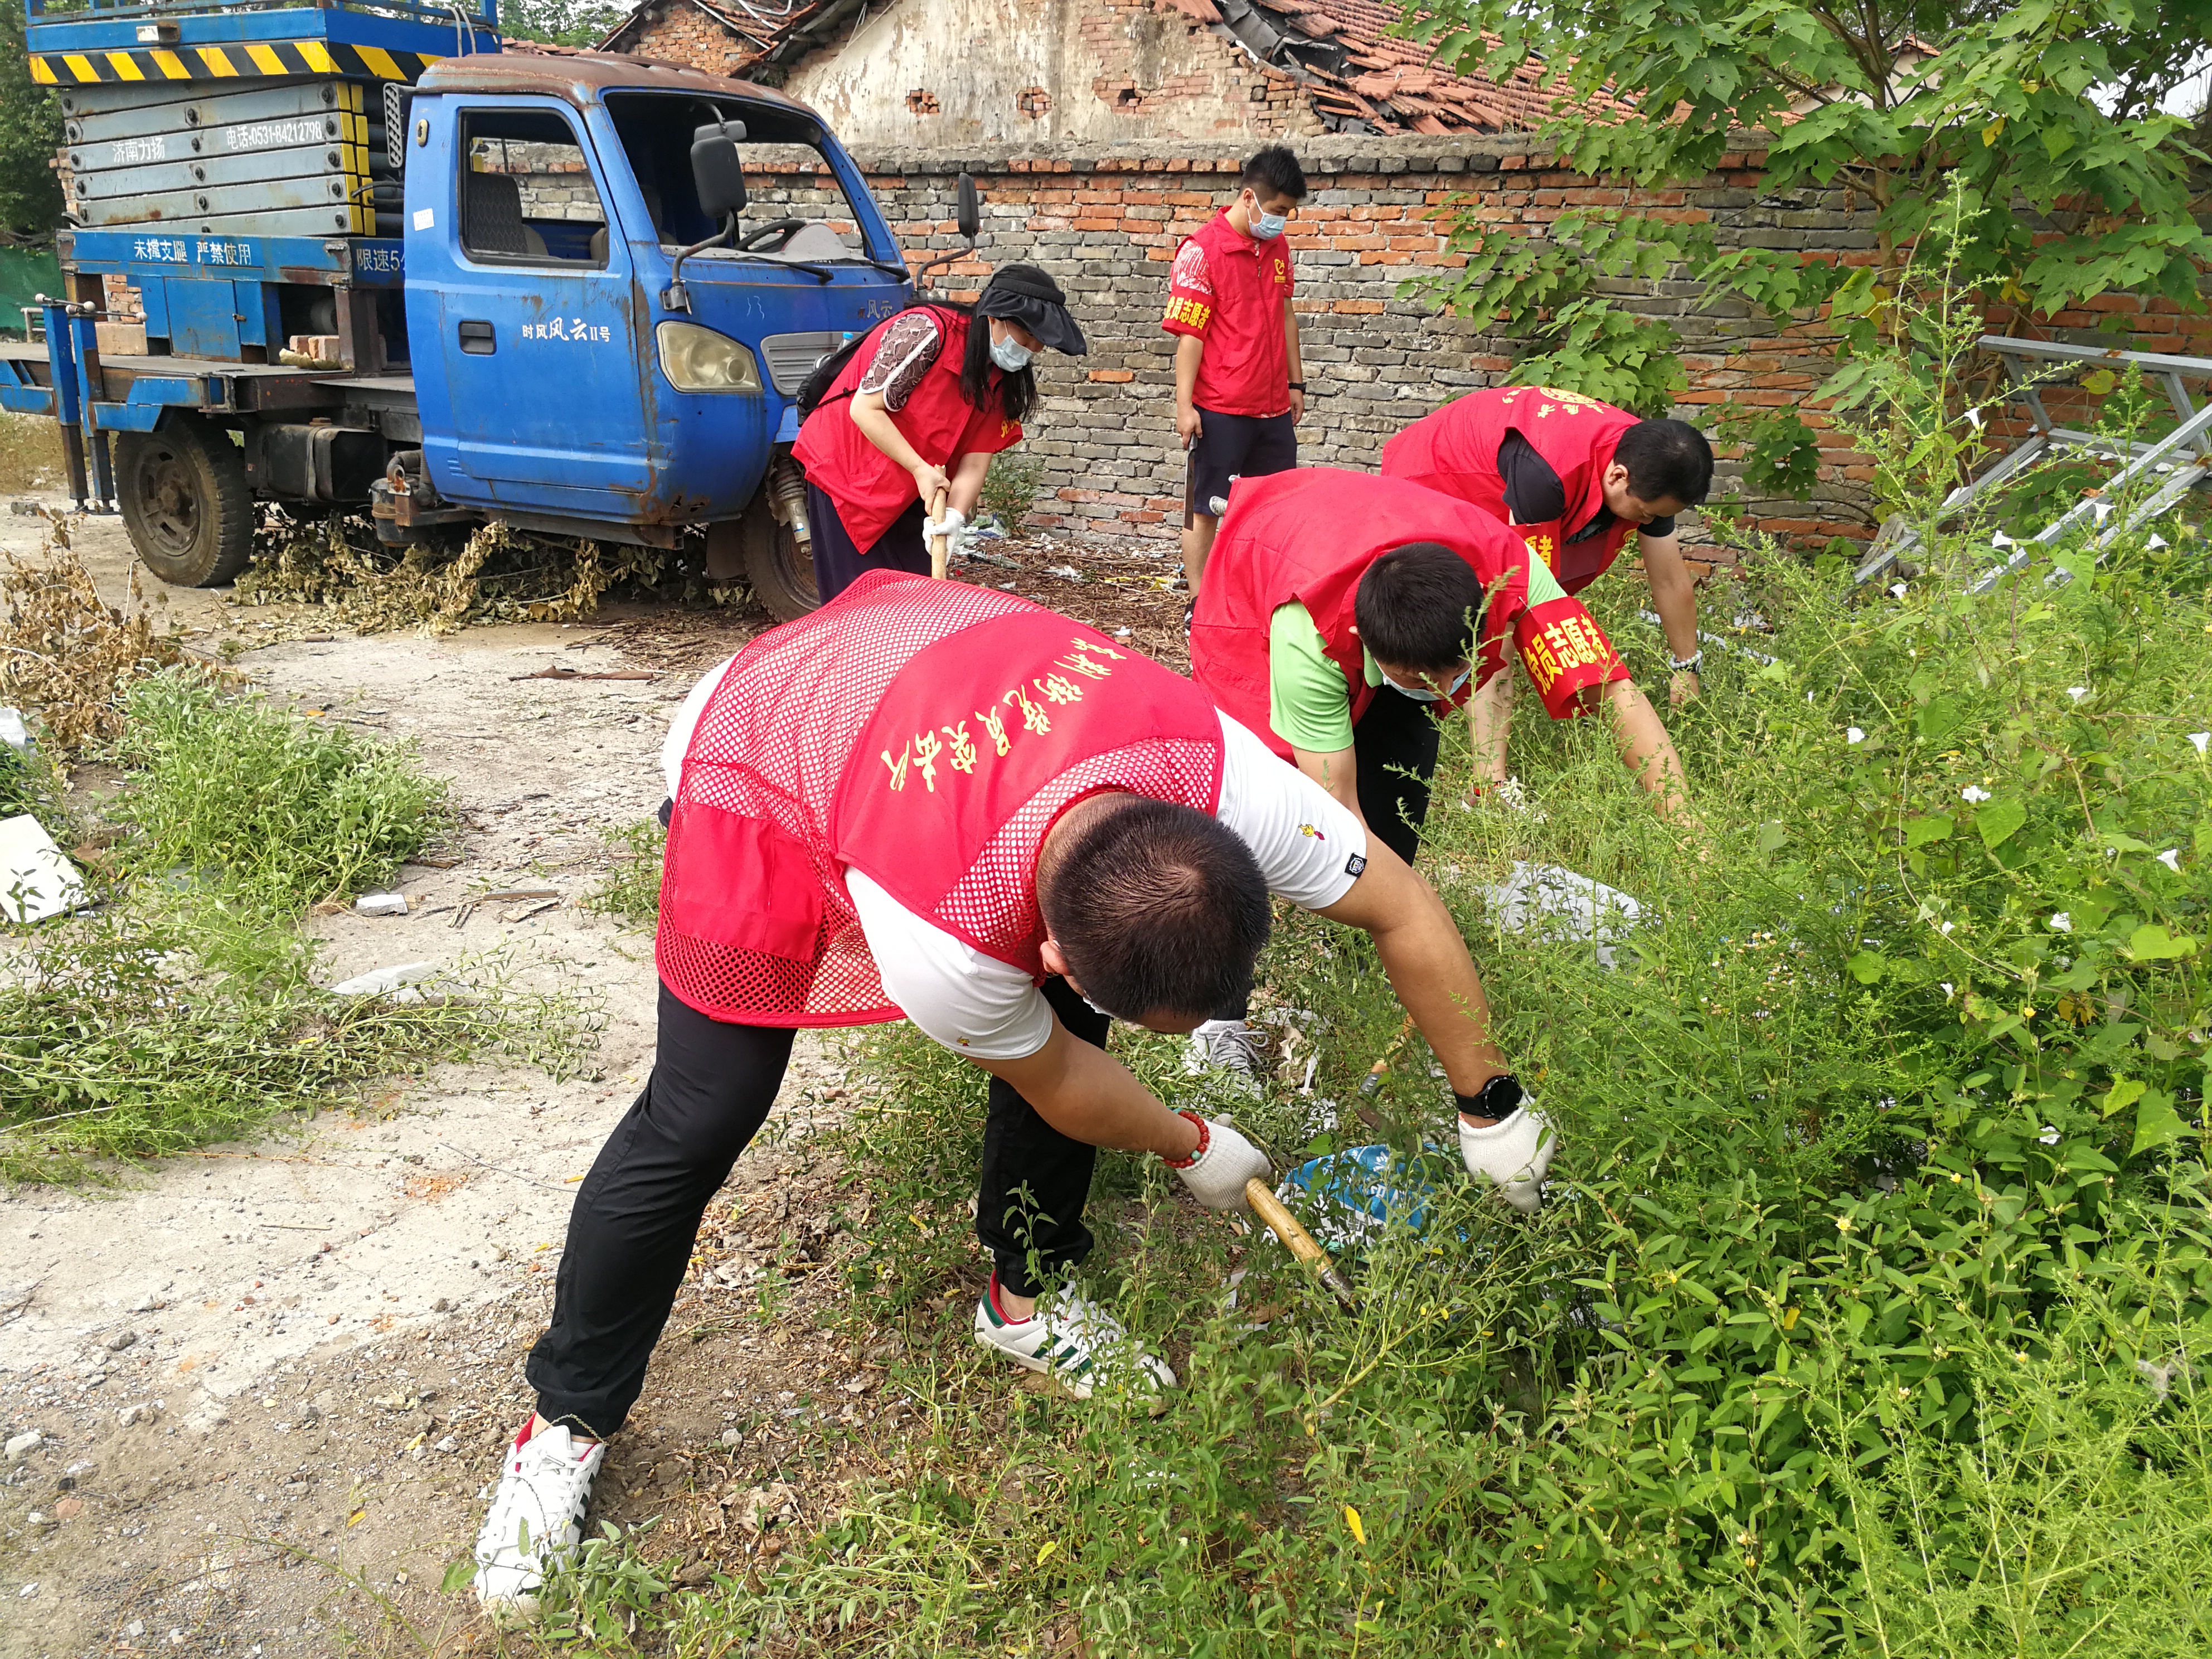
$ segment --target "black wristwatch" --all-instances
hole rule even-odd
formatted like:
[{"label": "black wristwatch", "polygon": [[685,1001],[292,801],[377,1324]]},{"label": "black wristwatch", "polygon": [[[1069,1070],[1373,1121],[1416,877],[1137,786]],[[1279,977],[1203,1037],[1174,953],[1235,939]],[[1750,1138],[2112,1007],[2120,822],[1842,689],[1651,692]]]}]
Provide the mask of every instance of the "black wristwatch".
[{"label": "black wristwatch", "polygon": [[1306,382],[1301,381],[1288,382],[1286,386],[1289,390],[1304,392],[1307,389]]}]

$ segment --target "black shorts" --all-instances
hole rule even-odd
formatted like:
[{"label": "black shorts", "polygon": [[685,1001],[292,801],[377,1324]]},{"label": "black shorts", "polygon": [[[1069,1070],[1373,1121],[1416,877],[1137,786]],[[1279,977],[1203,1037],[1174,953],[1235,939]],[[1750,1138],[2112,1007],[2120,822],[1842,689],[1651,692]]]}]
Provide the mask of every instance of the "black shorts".
[{"label": "black shorts", "polygon": [[1189,497],[1192,513],[1218,518],[1225,508],[1233,477],[1259,477],[1294,470],[1297,464],[1296,428],[1290,412],[1270,417],[1239,416],[1198,408],[1202,433],[1187,458],[1194,483]]}]

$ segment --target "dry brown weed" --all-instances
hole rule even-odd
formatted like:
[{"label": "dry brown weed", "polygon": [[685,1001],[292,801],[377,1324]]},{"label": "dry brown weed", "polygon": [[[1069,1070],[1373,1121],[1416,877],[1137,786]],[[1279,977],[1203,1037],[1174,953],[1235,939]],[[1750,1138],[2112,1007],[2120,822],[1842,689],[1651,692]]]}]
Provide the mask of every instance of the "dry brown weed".
[{"label": "dry brown weed", "polygon": [[121,732],[123,690],[130,682],[185,659],[177,644],[156,635],[134,564],[127,611],[103,603],[92,577],[71,544],[71,518],[52,516],[43,547],[37,555],[12,550],[0,555],[0,699],[36,712],[50,744],[63,754],[115,738]]}]

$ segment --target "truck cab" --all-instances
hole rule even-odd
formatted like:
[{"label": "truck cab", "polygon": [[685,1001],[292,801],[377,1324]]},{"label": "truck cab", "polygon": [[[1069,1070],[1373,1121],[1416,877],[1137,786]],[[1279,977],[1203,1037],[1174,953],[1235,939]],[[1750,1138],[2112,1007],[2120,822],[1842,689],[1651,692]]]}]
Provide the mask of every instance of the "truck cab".
[{"label": "truck cab", "polygon": [[[695,524],[732,525],[740,540],[769,534],[757,511],[749,531],[743,513],[767,484],[766,520],[787,526],[801,492],[786,450],[798,437],[793,395],[822,356],[901,307],[910,289],[897,246],[855,166],[811,111],[776,92],[685,69],[613,57],[506,55],[449,59],[428,71],[408,101],[404,154],[407,336],[428,481],[443,501],[549,529],[620,525],[650,533]],[[732,228],[711,217],[700,201],[690,153],[702,127],[733,136],[744,161],[746,204]],[[729,228],[726,246],[699,248],[676,273],[678,256]]]}]

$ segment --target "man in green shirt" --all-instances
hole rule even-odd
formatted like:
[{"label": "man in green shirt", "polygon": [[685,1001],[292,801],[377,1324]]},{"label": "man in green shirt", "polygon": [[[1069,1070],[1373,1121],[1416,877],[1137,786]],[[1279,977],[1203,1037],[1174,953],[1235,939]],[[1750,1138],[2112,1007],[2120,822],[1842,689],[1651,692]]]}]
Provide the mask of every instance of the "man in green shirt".
[{"label": "man in green shirt", "polygon": [[[1669,818],[1692,823],[1680,759],[1662,724],[1595,620],[1510,528],[1468,504],[1402,480],[1317,467],[1241,483],[1222,526],[1193,619],[1193,676],[1220,707],[1358,814],[1366,828],[1410,864],[1416,854],[1438,752],[1441,708],[1468,702],[1472,690],[1507,669],[1510,643],[1553,719],[1605,708],[1613,723],[1623,762]],[[1258,1065],[1242,1018],[1223,1016],[1194,1035],[1208,1061],[1252,1073]]]}]

